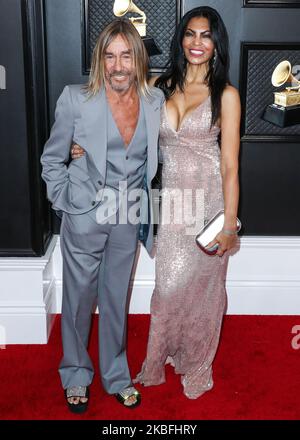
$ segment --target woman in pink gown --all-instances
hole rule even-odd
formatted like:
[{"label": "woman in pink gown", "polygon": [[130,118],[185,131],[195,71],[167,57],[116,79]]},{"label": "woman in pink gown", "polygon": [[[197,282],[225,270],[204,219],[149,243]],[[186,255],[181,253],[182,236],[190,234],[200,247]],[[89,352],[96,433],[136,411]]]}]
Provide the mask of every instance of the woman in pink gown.
[{"label": "woman in pink gown", "polygon": [[[199,7],[187,12],[178,26],[172,42],[169,67],[163,75],[154,79],[155,85],[165,91],[166,101],[161,116],[160,139],[160,153],[163,161],[162,176],[162,199],[161,222],[158,229],[156,263],[156,281],[151,303],[151,323],[146,357],[141,370],[134,382],[140,382],[146,386],[162,384],[165,380],[165,364],[170,362],[181,377],[184,393],[188,398],[195,399],[213,387],[212,365],[218,345],[222,320],[226,305],[225,281],[229,250],[236,245],[236,221],[239,194],[238,167],[240,112],[239,92],[229,83],[228,74],[229,65],[227,32],[223,22],[217,11],[209,7]],[[225,220],[223,229],[208,246],[218,243],[218,252],[212,256],[206,254],[198,248],[195,242],[196,231],[191,229],[191,217],[185,213],[195,210],[198,203],[205,223],[221,209],[225,209]],[[175,199],[187,189],[193,195],[184,199],[184,207],[180,208]],[[169,209],[172,196],[175,203]]]}]

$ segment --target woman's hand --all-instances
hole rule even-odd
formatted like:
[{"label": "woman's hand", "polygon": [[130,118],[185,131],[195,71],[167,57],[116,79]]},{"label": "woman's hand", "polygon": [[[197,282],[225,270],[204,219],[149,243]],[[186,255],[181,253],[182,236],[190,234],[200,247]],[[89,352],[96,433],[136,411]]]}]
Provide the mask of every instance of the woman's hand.
[{"label": "woman's hand", "polygon": [[218,249],[216,253],[217,255],[221,257],[227,251],[235,247],[237,240],[237,234],[229,235],[222,231],[217,234],[217,236],[205,247],[209,248],[215,245],[216,244],[218,244]]},{"label": "woman's hand", "polygon": [[71,155],[72,159],[77,159],[81,157],[85,154],[85,151],[80,145],[73,143],[71,149]]}]

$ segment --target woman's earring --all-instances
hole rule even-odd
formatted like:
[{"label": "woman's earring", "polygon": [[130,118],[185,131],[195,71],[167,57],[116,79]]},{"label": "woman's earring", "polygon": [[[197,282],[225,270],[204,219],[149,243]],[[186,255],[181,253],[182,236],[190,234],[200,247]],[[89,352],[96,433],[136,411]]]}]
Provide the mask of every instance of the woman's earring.
[{"label": "woman's earring", "polygon": [[215,48],[214,51],[213,64],[213,68],[215,68],[217,57],[217,51]]}]

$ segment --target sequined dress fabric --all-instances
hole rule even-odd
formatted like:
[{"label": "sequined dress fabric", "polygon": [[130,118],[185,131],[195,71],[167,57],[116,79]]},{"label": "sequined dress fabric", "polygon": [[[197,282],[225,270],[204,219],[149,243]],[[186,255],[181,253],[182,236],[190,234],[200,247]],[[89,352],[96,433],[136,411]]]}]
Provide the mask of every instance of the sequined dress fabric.
[{"label": "sequined dress fabric", "polygon": [[165,221],[164,214],[169,204],[170,196],[176,196],[176,191],[190,189],[193,195],[189,200],[190,208],[195,207],[197,189],[203,190],[202,207],[205,222],[223,207],[223,196],[220,169],[220,150],[217,140],[220,129],[215,124],[210,130],[211,116],[211,101],[210,96],[182,121],[182,126],[176,131],[169,123],[165,105],[162,111],[160,131],[160,150],[163,160],[162,183],[162,219],[158,229],[156,259],[156,277],[155,286],[151,301],[151,322],[146,357],[141,370],[134,381],[142,383],[146,386],[165,383],[165,363],[172,363],[176,373],[180,374],[184,393],[189,399],[195,399],[213,387],[212,366],[218,345],[222,320],[226,304],[225,280],[228,258],[226,252],[223,257],[205,255],[195,244],[195,233],[187,233],[187,226],[191,225],[189,218],[182,215],[182,221],[178,223],[178,207],[171,212],[171,223]]}]

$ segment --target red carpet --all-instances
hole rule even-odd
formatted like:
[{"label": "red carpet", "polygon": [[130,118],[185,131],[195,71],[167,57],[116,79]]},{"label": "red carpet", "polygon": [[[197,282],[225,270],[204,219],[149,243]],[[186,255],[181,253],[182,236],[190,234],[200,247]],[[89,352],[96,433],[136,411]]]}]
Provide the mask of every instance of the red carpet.
[{"label": "red carpet", "polygon": [[[60,329],[60,321],[58,316],[48,345],[11,345],[0,351],[0,374],[1,380],[0,403],[0,419],[99,419],[103,420],[144,419],[150,420],[253,419],[300,419],[300,350],[293,349],[291,343],[293,336],[291,332],[293,326],[300,325],[300,317],[242,316],[226,316],[224,322],[220,346],[214,365],[214,389],[196,400],[188,400],[182,393],[179,377],[174,374],[172,367],[167,366],[167,383],[156,387],[140,387],[143,397],[142,405],[134,410],[125,409],[112,397],[105,394],[99,380],[97,353],[97,317],[93,321],[90,349],[96,372],[92,387],[89,411],[84,416],[76,416],[69,412],[64,401],[57,369],[61,354]],[[129,344],[128,353],[132,375],[137,373],[145,354],[149,321],[149,317],[144,315],[132,315],[129,319]]]}]

